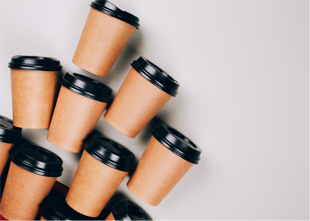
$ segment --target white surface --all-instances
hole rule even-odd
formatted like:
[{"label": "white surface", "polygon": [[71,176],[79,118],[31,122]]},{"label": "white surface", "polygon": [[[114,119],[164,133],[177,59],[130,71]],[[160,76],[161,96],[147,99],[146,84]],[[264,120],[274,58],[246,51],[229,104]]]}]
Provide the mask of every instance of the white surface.
[{"label": "white surface", "polygon": [[[153,207],[144,203],[131,194],[123,182],[119,191],[141,206],[155,219],[309,219],[309,154],[308,150],[309,120],[309,90],[308,65],[309,39],[308,2],[299,0],[283,1],[234,0],[220,1],[144,1],[140,0],[130,1],[113,0],[117,6],[138,16],[141,21],[140,31],[136,31],[106,79],[101,80],[117,91],[128,72],[132,61],[142,55],[161,67],[181,83],[179,94],[160,111],[158,117],[188,136],[203,149],[202,159],[198,166],[194,166],[189,172],[158,207]],[[14,54],[51,56],[60,59],[65,71],[69,71],[88,74],[70,62],[88,14],[90,1],[0,0],[0,114],[12,118],[10,82],[10,74],[7,64]],[[59,149],[45,140],[47,130],[23,130],[23,136],[59,154],[64,160],[64,175],[58,179],[69,186],[78,162],[78,156]],[[96,127],[101,132],[131,149],[137,157],[140,157],[151,135],[152,123],[135,139],[125,137],[109,126],[102,117]]]}]

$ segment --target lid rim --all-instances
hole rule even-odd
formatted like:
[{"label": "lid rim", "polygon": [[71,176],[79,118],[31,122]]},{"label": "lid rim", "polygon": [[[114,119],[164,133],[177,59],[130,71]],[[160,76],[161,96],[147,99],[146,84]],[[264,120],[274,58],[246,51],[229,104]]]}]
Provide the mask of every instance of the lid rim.
[{"label": "lid rim", "polygon": [[[112,89],[106,85],[96,80],[86,76],[79,74],[75,73],[71,74],[68,71],[64,76],[61,83],[64,87],[74,92],[83,96],[100,102],[109,103],[112,99]],[[82,88],[79,84],[83,83],[83,87]]]},{"label": "lid rim", "polygon": [[134,60],[131,64],[132,68],[143,77],[155,86],[165,92],[174,97],[176,96],[178,92],[179,84],[177,81],[164,71],[148,60],[141,56],[136,60]]},{"label": "lid rim", "polygon": [[[165,147],[178,156],[187,161],[194,164],[198,164],[200,160],[201,151],[200,147],[199,147],[190,140],[190,139],[183,135],[181,133],[174,129],[176,131],[187,139],[192,143],[192,144],[189,145],[182,142],[184,141],[180,141],[175,137],[176,135],[170,131],[167,127],[167,126],[162,124],[152,132],[153,137]],[[168,139],[167,140],[167,136],[174,140],[172,141]],[[191,147],[193,143],[194,144],[195,148]]]},{"label": "lid rim", "polygon": [[13,161],[17,166],[30,172],[41,176],[50,177],[58,177],[62,175],[63,170],[57,172],[53,172],[45,171],[43,169],[35,168],[31,167],[31,166],[24,163],[24,162],[13,160],[15,159],[12,159],[12,163]]},{"label": "lid rim", "polygon": [[14,150],[10,154],[10,158],[12,162],[21,168],[33,173],[41,176],[52,177],[58,177],[62,175],[63,169],[63,162],[61,158],[56,154],[51,151],[36,145],[26,141],[24,143],[20,143],[14,147]]},{"label": "lid rim", "polygon": [[50,57],[38,56],[18,55],[12,57],[10,61],[8,67],[11,69],[34,70],[43,71],[59,71],[63,68],[62,67],[59,60],[55,58]]},{"label": "lid rim", "polygon": [[[98,134],[91,136],[85,143],[84,146],[85,151],[99,161],[104,164],[114,169],[116,169],[125,172],[129,172],[133,167],[135,163],[135,157],[133,153],[127,148],[120,144],[110,139]],[[110,147],[105,145],[108,143],[110,144],[120,152],[118,153],[112,152],[114,151],[108,148]],[[102,140],[103,137],[103,142]]]},{"label": "lid rim", "polygon": [[[127,23],[128,24],[133,26],[137,29],[139,29],[139,18],[132,14],[128,12],[124,11],[120,9],[116,6],[110,2],[106,0],[107,1],[101,1],[95,0],[90,4],[91,8],[92,8],[106,14],[111,16],[122,21]],[[115,7],[113,8],[109,8],[107,4],[113,5]]]}]

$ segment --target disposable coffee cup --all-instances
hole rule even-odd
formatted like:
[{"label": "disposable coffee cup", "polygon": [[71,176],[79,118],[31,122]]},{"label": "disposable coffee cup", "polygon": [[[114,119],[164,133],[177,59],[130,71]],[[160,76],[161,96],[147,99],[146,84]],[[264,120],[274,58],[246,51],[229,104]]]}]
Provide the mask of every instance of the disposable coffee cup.
[{"label": "disposable coffee cup", "polygon": [[131,201],[125,200],[120,203],[114,206],[113,207],[111,212],[107,218],[105,219],[108,220],[114,220],[112,221],[118,220],[122,221],[133,220],[152,220],[150,216],[140,207]]},{"label": "disposable coffee cup", "polygon": [[14,144],[15,143],[19,141],[21,137],[21,128],[16,128],[18,127],[13,126],[13,121],[10,119],[0,115],[0,177],[8,161],[9,156],[9,152]]},{"label": "disposable coffee cup", "polygon": [[13,56],[9,65],[10,70],[11,68],[11,78],[13,113],[13,124],[18,127],[25,128],[41,129],[48,128],[49,126],[54,104],[56,94],[58,77],[61,66],[59,61],[54,58],[34,56]]},{"label": "disposable coffee cup", "polygon": [[63,195],[62,197],[58,197],[57,199],[50,198],[45,201],[40,207],[40,213],[41,217],[40,220],[59,220],[57,221],[63,220],[67,221],[76,220],[94,220],[93,218],[85,216],[81,214],[69,207],[65,201],[65,199]]},{"label": "disposable coffee cup", "polygon": [[34,220],[38,214],[39,206],[43,200],[48,194],[52,188],[56,180],[62,173],[62,159],[52,152],[43,148],[30,143],[19,143],[14,149],[10,155],[12,161],[9,170],[0,205],[0,212],[2,216],[9,220]]},{"label": "disposable coffee cup", "polygon": [[107,86],[91,78],[75,73],[73,74],[67,73],[63,78],[62,84],[55,108],[50,127],[47,136],[47,140],[58,147],[68,151],[77,153],[81,151],[84,140],[93,129],[103,112],[106,106],[111,100],[112,89]]},{"label": "disposable coffee cup", "polygon": [[72,61],[75,64],[81,68],[89,72],[102,77],[106,76],[135,30],[139,27],[139,18],[125,11],[123,11],[108,1],[102,0],[96,0],[91,3],[91,8],[81,36]]},{"label": "disposable coffee cup", "polygon": [[135,160],[133,153],[123,146],[111,140],[100,135],[93,135],[85,144],[83,153],[76,172],[66,198],[66,201],[70,207],[86,216],[95,217],[99,216],[102,211],[123,180],[131,169],[133,168]]},{"label": "disposable coffee cup", "polygon": [[181,179],[192,166],[194,164],[198,164],[200,159],[201,149],[189,139],[176,130],[165,125],[162,125],[153,131],[153,135],[148,145],[139,161],[137,168],[127,184],[130,191],[139,198],[150,205],[157,206]]},{"label": "disposable coffee cup", "polygon": [[176,96],[179,85],[177,81],[172,78],[168,74],[151,62],[141,57],[132,63],[132,67],[129,73],[116,95],[105,116],[106,121],[120,132],[129,137],[134,138],[159,111],[169,100],[172,96]]}]

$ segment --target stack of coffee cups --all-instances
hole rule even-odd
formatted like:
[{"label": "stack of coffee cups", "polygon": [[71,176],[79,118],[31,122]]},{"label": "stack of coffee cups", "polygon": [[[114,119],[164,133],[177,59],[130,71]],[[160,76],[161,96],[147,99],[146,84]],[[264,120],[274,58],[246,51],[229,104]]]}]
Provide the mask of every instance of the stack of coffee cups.
[{"label": "stack of coffee cups", "polygon": [[[57,85],[61,66],[57,59],[37,56],[13,56],[9,65],[11,72],[13,115],[13,123],[10,127],[12,132],[2,134],[19,137],[20,129],[15,127],[37,129],[48,128],[47,140],[59,148],[75,153],[83,152],[79,164],[65,200],[67,206],[85,216],[94,218],[98,217],[128,173],[135,168],[135,156],[128,148],[100,134],[92,134],[93,129],[106,108],[110,104],[104,116],[107,122],[121,133],[132,138],[136,137],[149,122],[171,98],[177,95],[179,83],[163,70],[142,56],[132,62],[130,71],[116,95],[112,99],[112,88],[90,77],[75,73],[66,73],[60,81],[61,85],[56,104]],[[151,205],[158,205],[193,165],[198,163],[200,159],[201,149],[185,136],[169,126],[163,124],[153,130],[153,135],[127,185],[130,191],[140,199]],[[0,214],[9,219],[34,219],[37,214],[40,202],[46,197],[57,177],[61,175],[62,161],[58,156],[33,144],[21,142],[11,154],[12,163],[0,207]],[[120,9],[108,1],[96,0],[91,3],[90,11],[72,61],[81,68],[100,77],[106,77],[118,57],[133,33],[139,26],[139,18]],[[128,200],[114,207],[108,219],[121,219],[125,216],[147,219],[151,218],[140,208]],[[54,211],[50,203],[46,203],[41,211]],[[15,213],[12,209],[14,203],[25,215]],[[33,183],[26,188],[20,185],[26,181]],[[34,193],[28,190],[30,188],[39,189]],[[44,219],[49,219],[49,215],[42,214]]]}]

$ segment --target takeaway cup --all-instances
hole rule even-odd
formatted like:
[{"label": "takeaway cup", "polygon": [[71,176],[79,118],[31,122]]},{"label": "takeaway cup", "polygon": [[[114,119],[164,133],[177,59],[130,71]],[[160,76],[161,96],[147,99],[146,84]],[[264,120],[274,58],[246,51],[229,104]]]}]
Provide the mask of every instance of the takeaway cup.
[{"label": "takeaway cup", "polygon": [[132,67],[130,71],[116,95],[105,116],[106,121],[119,131],[129,137],[135,137],[158,112],[168,101],[172,96],[176,96],[179,85],[178,82],[171,77],[165,72],[151,62],[141,57],[132,63]]},{"label": "takeaway cup", "polygon": [[93,129],[103,112],[107,104],[111,99],[111,88],[91,78],[75,73],[73,74],[67,73],[63,78],[62,84],[47,136],[47,140],[58,147],[68,151],[77,153],[81,151],[84,140]]},{"label": "takeaway cup", "polygon": [[129,171],[134,167],[135,157],[128,149],[113,141],[100,135],[93,135],[85,144],[83,153],[76,172],[66,198],[66,201],[71,208],[87,216],[96,217],[101,213],[103,209],[117,189]]},{"label": "takeaway cup", "polygon": [[64,196],[60,196],[57,198],[48,197],[45,201],[40,207],[40,213],[41,217],[40,220],[64,220],[68,221],[75,220],[92,220],[92,218],[90,217],[85,216],[77,212],[67,205],[65,201],[65,197]]},{"label": "takeaway cup", "polygon": [[150,205],[157,206],[173,188],[193,165],[193,164],[197,164],[200,159],[201,149],[189,139],[176,130],[165,125],[161,125],[153,131],[153,135],[148,145],[139,161],[137,168],[127,184],[130,191],[139,198]]},{"label": "takeaway cup", "polygon": [[91,8],[81,36],[72,61],[78,66],[89,72],[102,77],[106,76],[121,52],[133,33],[139,26],[139,19],[135,16],[125,11],[123,11],[108,1],[102,0],[96,0],[91,3]]},{"label": "takeaway cup", "polygon": [[122,221],[133,220],[152,220],[150,216],[140,207],[131,201],[125,200],[120,203],[112,207],[112,210],[108,217],[107,216],[106,220],[114,220],[112,221],[118,220]]},{"label": "takeaway cup", "polygon": [[16,146],[10,155],[12,161],[9,170],[0,205],[0,212],[2,216],[9,220],[34,220],[38,213],[40,204],[48,194],[52,188],[56,180],[62,173],[62,160],[55,154],[43,148],[30,143],[21,143]]},{"label": "takeaway cup", "polygon": [[15,143],[19,141],[21,137],[21,128],[18,128],[14,126],[12,120],[0,115],[0,177],[6,165],[9,157],[9,152],[14,144]]},{"label": "takeaway cup", "polygon": [[49,127],[51,117],[54,105],[57,87],[58,76],[61,69],[60,62],[56,59],[47,57],[33,56],[13,56],[9,65],[10,70],[11,68],[11,84],[12,94],[13,116],[13,124],[18,127],[25,128],[43,129]]}]

